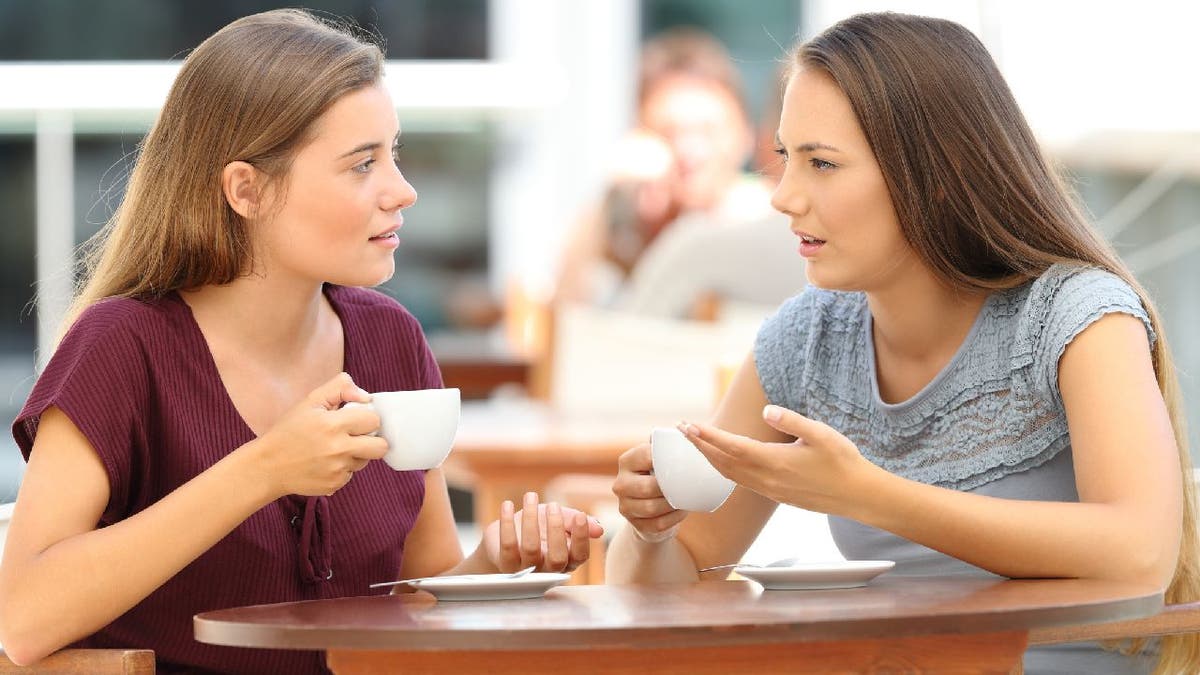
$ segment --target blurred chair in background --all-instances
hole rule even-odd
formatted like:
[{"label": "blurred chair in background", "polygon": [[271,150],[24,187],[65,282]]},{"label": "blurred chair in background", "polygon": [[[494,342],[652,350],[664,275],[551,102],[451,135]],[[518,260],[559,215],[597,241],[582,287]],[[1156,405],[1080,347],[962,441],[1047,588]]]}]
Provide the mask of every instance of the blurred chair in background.
[{"label": "blurred chair in background", "polygon": [[685,217],[650,245],[614,304],[616,309],[642,315],[710,319],[740,315],[750,320],[761,320],[786,299],[800,292],[806,284],[804,262],[797,252],[797,239],[789,230],[787,216],[772,212],[756,220],[734,226],[714,226],[703,219]]}]

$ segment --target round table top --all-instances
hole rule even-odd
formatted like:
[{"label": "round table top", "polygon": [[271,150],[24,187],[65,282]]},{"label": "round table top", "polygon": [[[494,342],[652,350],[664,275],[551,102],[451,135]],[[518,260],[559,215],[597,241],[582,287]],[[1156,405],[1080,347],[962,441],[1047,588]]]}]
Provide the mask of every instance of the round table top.
[{"label": "round table top", "polygon": [[458,650],[590,649],[607,647],[652,648],[863,639],[951,633],[990,633],[1052,626],[1125,620],[1151,615],[1162,608],[1162,592],[1144,585],[1077,579],[1012,580],[969,577],[909,577],[889,573],[860,588],[835,590],[767,591],[750,581],[709,581],[673,584],[566,586],[551,589],[544,597],[529,600],[439,602],[427,593],[367,596],[246,607],[202,613],[193,619],[197,641],[232,646],[303,649]]}]

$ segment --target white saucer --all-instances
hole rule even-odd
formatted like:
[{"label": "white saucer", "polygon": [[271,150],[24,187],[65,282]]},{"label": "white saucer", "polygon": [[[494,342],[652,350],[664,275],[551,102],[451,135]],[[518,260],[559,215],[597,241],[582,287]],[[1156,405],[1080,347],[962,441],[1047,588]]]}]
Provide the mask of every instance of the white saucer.
[{"label": "white saucer", "polygon": [[511,578],[504,574],[486,575],[445,576],[410,583],[412,587],[432,593],[440,601],[465,601],[521,599],[541,597],[546,591],[569,580],[570,575],[563,573],[538,573],[534,572],[518,578]]},{"label": "white saucer", "polygon": [[800,563],[787,567],[763,567],[739,566],[733,569],[737,574],[757,582],[767,590],[809,590],[851,588],[864,586],[872,579],[894,567],[894,561],[878,560],[880,561],[859,560],[822,563]]}]

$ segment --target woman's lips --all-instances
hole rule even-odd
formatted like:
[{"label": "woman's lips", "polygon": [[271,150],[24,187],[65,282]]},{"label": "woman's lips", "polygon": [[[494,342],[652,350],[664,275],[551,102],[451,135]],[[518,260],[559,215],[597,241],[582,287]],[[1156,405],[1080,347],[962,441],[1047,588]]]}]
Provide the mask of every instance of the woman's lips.
[{"label": "woman's lips", "polygon": [[806,233],[798,232],[797,235],[800,239],[800,243],[798,251],[802,256],[807,258],[815,255],[825,244],[825,240],[820,239]]}]

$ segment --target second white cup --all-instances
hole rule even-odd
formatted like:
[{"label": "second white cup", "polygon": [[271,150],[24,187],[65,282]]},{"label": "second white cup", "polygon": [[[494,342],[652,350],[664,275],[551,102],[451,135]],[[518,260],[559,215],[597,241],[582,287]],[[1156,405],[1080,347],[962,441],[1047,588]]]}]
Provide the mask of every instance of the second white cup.
[{"label": "second white cup", "polygon": [[666,500],[675,509],[700,512],[711,512],[721,506],[733,491],[735,483],[721,475],[687,437],[676,428],[657,428],[652,431],[651,440],[653,471]]},{"label": "second white cup", "polygon": [[389,448],[383,459],[394,470],[419,470],[437,468],[445,459],[451,450],[459,423],[461,407],[460,390],[455,388],[373,393],[369,403],[348,402],[344,405],[369,407],[379,415],[382,424],[377,434],[387,441]]}]

